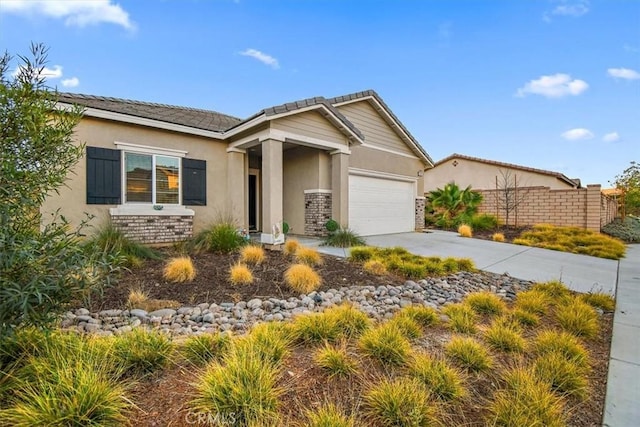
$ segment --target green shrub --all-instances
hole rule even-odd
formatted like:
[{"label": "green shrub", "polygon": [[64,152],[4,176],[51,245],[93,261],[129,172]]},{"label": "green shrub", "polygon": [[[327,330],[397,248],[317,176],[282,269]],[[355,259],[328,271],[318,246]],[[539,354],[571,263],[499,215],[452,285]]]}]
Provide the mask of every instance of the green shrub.
[{"label": "green shrub", "polygon": [[533,370],[535,375],[543,381],[551,385],[551,388],[562,395],[571,395],[582,399],[586,397],[588,383],[587,370],[576,361],[569,360],[562,354],[558,352],[552,352],[536,358],[533,363]]},{"label": "green shrub", "polygon": [[426,270],[425,266],[420,264],[412,263],[406,262],[408,263],[401,263],[396,270],[397,272],[408,279],[420,279],[424,278],[426,274]]},{"label": "green shrub", "polygon": [[169,363],[173,354],[174,346],[170,338],[166,335],[158,331],[151,331],[144,328],[135,328],[130,332],[120,335],[115,338],[114,349],[114,355],[118,361],[123,366],[126,373],[131,375],[142,376],[150,374],[166,367]]},{"label": "green shrub", "polygon": [[453,330],[460,333],[467,333],[472,334],[476,332],[476,326],[477,316],[470,306],[460,303],[446,305],[442,309],[442,313],[449,317],[449,327]]},{"label": "green shrub", "polygon": [[241,247],[245,242],[242,236],[238,233],[237,228],[231,221],[224,220],[216,223],[199,233],[194,239],[191,246],[197,251],[204,251],[224,253],[229,253],[234,251]]},{"label": "green shrub", "polygon": [[333,219],[329,219],[324,225],[326,230],[330,233],[332,233],[338,231],[340,227],[339,223]]},{"label": "green shrub", "polygon": [[534,313],[520,309],[521,308],[515,308],[508,316],[519,324],[524,327],[533,327],[538,325],[540,321],[539,316]]},{"label": "green shrub", "polygon": [[425,327],[432,326],[438,323],[439,319],[438,314],[433,308],[421,305],[411,305],[401,309],[401,310],[397,312],[395,316],[405,316],[415,321],[419,326]]},{"label": "green shrub", "polygon": [[586,369],[589,365],[589,359],[588,352],[577,337],[571,334],[563,331],[546,330],[539,333],[533,341],[533,349],[536,355],[543,357],[550,354],[560,354],[567,360],[571,361],[581,367]]},{"label": "green shrub", "polygon": [[363,312],[359,310],[349,303],[347,303],[332,307],[324,311],[324,315],[329,317],[333,321],[340,332],[340,336],[347,338],[352,338],[360,336],[364,331],[370,328],[372,323],[368,316]]},{"label": "green shrub", "polygon": [[330,233],[323,241],[323,245],[335,247],[339,247],[343,248],[350,247],[361,246],[366,244],[365,240],[354,231],[348,228],[340,228],[335,231]]},{"label": "green shrub", "polygon": [[505,352],[523,352],[526,346],[526,341],[523,337],[519,329],[512,323],[503,319],[497,319],[484,333],[484,337],[487,342],[492,348]]},{"label": "green shrub", "polygon": [[370,388],[364,395],[364,405],[369,424],[388,427],[397,426],[424,426],[435,425],[435,410],[428,404],[429,390],[416,380],[407,378],[399,378],[394,380],[384,380]]},{"label": "green shrub", "polygon": [[275,366],[279,366],[284,359],[289,355],[292,343],[295,338],[295,333],[294,328],[290,323],[276,322],[255,323],[248,334],[235,340],[233,346],[237,353],[253,353],[265,364],[269,364]]},{"label": "green shrub", "polygon": [[224,358],[223,364],[214,363],[209,365],[208,369],[200,376],[196,384],[197,393],[190,405],[195,412],[221,420],[227,420],[238,425],[247,426],[262,423],[275,422],[278,416],[279,399],[284,390],[279,387],[279,375],[278,370],[273,364],[265,364],[263,359],[249,346],[234,346],[230,352]]},{"label": "green shrub", "polygon": [[408,368],[409,375],[421,382],[431,393],[434,398],[444,401],[450,401],[460,399],[468,394],[463,385],[463,374],[456,369],[448,365],[445,361],[436,359],[426,354],[420,354],[415,356]]},{"label": "green shrub", "polygon": [[571,293],[568,287],[559,281],[550,281],[543,283],[537,283],[530,289],[533,291],[540,292],[548,296],[552,301],[557,302],[561,302],[570,297]]},{"label": "green shrub", "polygon": [[[424,262],[423,261],[424,271],[429,275],[441,275],[446,272],[443,262],[437,262],[428,260]],[[422,276],[414,277],[417,278],[421,278],[425,276],[423,274]]]},{"label": "green shrub", "polygon": [[314,358],[315,362],[332,376],[347,376],[357,372],[358,365],[348,354],[345,346],[336,347],[325,343],[324,347],[316,351]]},{"label": "green shrub", "polygon": [[192,336],[186,339],[182,346],[182,352],[188,360],[199,365],[203,365],[213,360],[220,360],[228,351],[231,345],[231,335],[224,333],[204,333],[204,334]]},{"label": "green shrub", "polygon": [[552,302],[551,297],[544,293],[537,291],[531,291],[519,292],[516,297],[515,306],[516,310],[520,310],[524,312],[531,313],[537,315],[543,315],[547,313]]},{"label": "green shrub", "polygon": [[488,214],[477,214],[465,219],[466,223],[470,225],[473,230],[481,231],[486,230],[491,230],[495,229],[498,225],[498,219],[496,216]]},{"label": "green shrub", "polygon": [[489,292],[474,292],[476,293],[471,293],[466,296],[463,303],[469,306],[477,313],[483,315],[488,315],[493,316],[502,314],[507,309],[506,304],[500,297],[493,293]]},{"label": "green shrub", "polygon": [[507,384],[506,388],[496,391],[488,407],[489,415],[487,425],[499,427],[527,426],[564,427],[567,423],[562,399],[551,392],[547,384],[541,382],[528,370],[521,368],[515,368],[504,374],[503,379]]},{"label": "green shrub", "polygon": [[599,308],[605,311],[613,311],[615,308],[615,300],[609,294],[596,292],[598,293],[589,293],[580,295],[580,299],[584,302],[590,305],[595,308]]},{"label": "green shrub", "polygon": [[619,218],[614,219],[614,221],[602,227],[601,231],[608,235],[628,243],[640,243],[640,219],[636,217],[631,217],[629,216],[623,219]]},{"label": "green shrub", "polygon": [[311,313],[298,316],[294,319],[293,328],[295,335],[300,342],[307,343],[316,343],[325,341],[334,342],[341,337],[342,332],[337,320],[337,316],[326,313]]},{"label": "green shrub", "polygon": [[493,362],[488,352],[484,346],[472,338],[454,337],[445,345],[445,353],[454,360],[461,366],[471,371],[481,372],[492,368]]},{"label": "green shrub", "polygon": [[350,253],[349,258],[354,261],[363,262],[370,260],[374,255],[375,249],[372,247],[357,246],[350,249]]},{"label": "green shrub", "polygon": [[599,329],[598,316],[594,309],[589,305],[577,298],[565,305],[557,306],[555,314],[560,326],[565,330],[577,336],[587,338],[596,338]]},{"label": "green shrub", "polygon": [[307,418],[305,426],[310,427],[355,427],[355,422],[352,418],[348,417],[333,403],[329,403],[313,411],[307,411],[306,414]]},{"label": "green shrub", "polygon": [[392,325],[384,324],[373,329],[370,329],[363,333],[358,342],[359,347],[363,353],[385,364],[399,366],[406,363],[412,351],[410,343],[404,335],[402,331]]},{"label": "green shrub", "polygon": [[386,326],[397,329],[399,331],[408,339],[415,339],[421,337],[423,334],[422,330],[420,326],[415,320],[408,316],[400,314],[395,316],[386,322]]}]

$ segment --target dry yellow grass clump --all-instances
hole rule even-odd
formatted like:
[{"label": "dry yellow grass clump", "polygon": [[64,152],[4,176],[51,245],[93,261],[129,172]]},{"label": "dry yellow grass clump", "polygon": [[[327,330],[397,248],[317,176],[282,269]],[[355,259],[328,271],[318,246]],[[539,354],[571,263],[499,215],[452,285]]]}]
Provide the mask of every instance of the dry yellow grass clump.
[{"label": "dry yellow grass clump", "polygon": [[233,285],[241,285],[248,284],[252,283],[254,279],[251,271],[245,264],[241,263],[237,263],[231,267],[229,279]]},{"label": "dry yellow grass clump", "polygon": [[253,245],[244,246],[241,250],[240,255],[242,263],[251,264],[259,264],[263,262],[265,258],[265,253],[263,248],[259,246]]},{"label": "dry yellow grass clump", "polygon": [[317,289],[321,283],[321,278],[311,267],[305,264],[293,264],[285,273],[285,281],[289,287],[300,293],[308,293]]},{"label": "dry yellow grass clump", "polygon": [[373,274],[380,275],[386,274],[387,270],[385,266],[381,261],[373,259],[366,261],[363,266],[364,269],[369,272]]},{"label": "dry yellow grass clump", "polygon": [[287,239],[283,247],[283,250],[284,254],[289,256],[295,254],[299,248],[300,244],[297,240],[293,239]]},{"label": "dry yellow grass clump", "polygon": [[498,242],[503,242],[505,241],[505,237],[503,233],[494,233],[492,236],[492,240]]},{"label": "dry yellow grass clump", "polygon": [[196,276],[196,272],[190,257],[177,257],[169,260],[165,266],[163,275],[165,279],[175,282],[185,282],[193,280]]},{"label": "dry yellow grass clump", "polygon": [[473,235],[471,226],[464,224],[463,224],[458,227],[458,232],[460,236],[469,238]]},{"label": "dry yellow grass clump", "polygon": [[300,246],[297,250],[295,254],[295,258],[298,263],[303,263],[311,266],[318,265],[322,264],[322,260],[321,256],[318,251],[314,248],[304,247],[306,246]]}]

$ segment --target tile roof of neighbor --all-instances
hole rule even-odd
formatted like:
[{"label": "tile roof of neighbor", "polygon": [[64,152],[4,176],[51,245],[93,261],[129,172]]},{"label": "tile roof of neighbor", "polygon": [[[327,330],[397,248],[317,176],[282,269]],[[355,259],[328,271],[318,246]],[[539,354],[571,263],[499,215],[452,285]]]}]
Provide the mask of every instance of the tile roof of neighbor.
[{"label": "tile roof of neighbor", "polygon": [[571,179],[561,173],[519,165],[508,163],[468,156],[456,153],[454,153],[449,156],[435,163],[434,167],[454,159],[463,159],[503,167],[522,170],[555,177],[565,182],[570,185],[580,187],[581,185],[580,179]]},{"label": "tile roof of neighbor", "polygon": [[223,133],[264,114],[267,117],[317,105],[323,105],[347,128],[361,139],[365,139],[362,132],[337,109],[334,104],[370,97],[375,98],[425,158],[433,165],[434,162],[424,149],[375,91],[368,90],[327,99],[323,97],[314,97],[270,107],[264,109],[244,120],[228,115],[213,111],[156,103],[138,101],[118,98],[69,93],[58,93],[59,102],[76,104],[86,107],[171,123],[204,130]]}]

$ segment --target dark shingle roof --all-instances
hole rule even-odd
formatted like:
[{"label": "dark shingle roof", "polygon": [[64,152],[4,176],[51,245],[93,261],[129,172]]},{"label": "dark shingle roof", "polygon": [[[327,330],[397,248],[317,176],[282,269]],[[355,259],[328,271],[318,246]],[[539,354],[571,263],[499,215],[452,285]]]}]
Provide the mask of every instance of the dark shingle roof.
[{"label": "dark shingle roof", "polygon": [[58,93],[60,102],[80,105],[86,107],[160,121],[209,131],[222,132],[241,122],[241,119],[213,111],[155,103],[137,101],[117,98],[67,93]]},{"label": "dark shingle roof", "polygon": [[581,185],[580,179],[571,179],[561,173],[557,172],[534,168],[515,164],[496,161],[454,153],[453,154],[437,162],[434,166],[437,166],[453,159],[461,159],[503,167],[508,168],[515,169],[551,176],[565,182],[570,185],[580,187]]},{"label": "dark shingle roof", "polygon": [[368,97],[373,97],[386,111],[401,129],[420,152],[421,154],[425,156],[433,166],[434,162],[432,159],[420,144],[382,99],[374,90],[367,90],[365,91],[357,92],[332,98],[328,100],[332,105],[356,100]]}]

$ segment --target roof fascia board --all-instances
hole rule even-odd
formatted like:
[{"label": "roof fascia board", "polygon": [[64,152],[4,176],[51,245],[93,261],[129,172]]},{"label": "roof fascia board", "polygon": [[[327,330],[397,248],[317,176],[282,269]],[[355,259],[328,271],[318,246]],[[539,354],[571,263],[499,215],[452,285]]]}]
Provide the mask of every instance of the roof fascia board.
[{"label": "roof fascia board", "polygon": [[[222,140],[224,135],[218,132],[204,130],[182,125],[125,114],[102,110],[91,107],[83,107],[83,114],[86,116],[127,123],[139,125],[182,133],[206,137]],[[63,103],[58,103],[58,105],[63,104],[62,108],[66,109],[69,104]]]},{"label": "roof fascia board", "polygon": [[412,138],[407,134],[396,120],[382,104],[372,95],[362,97],[333,104],[334,106],[338,107],[342,105],[358,102],[365,100],[375,104],[374,109],[380,113],[382,113],[385,119],[395,132],[400,134],[401,138],[410,145],[414,152],[419,155],[417,157],[424,161],[432,167],[435,166],[422,152],[416,145]]}]

